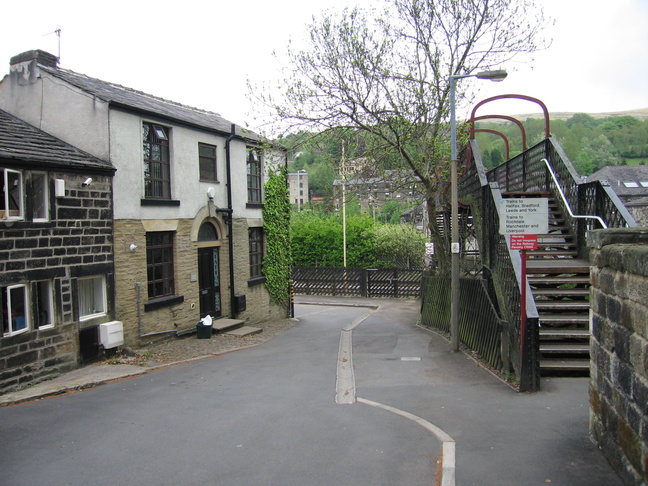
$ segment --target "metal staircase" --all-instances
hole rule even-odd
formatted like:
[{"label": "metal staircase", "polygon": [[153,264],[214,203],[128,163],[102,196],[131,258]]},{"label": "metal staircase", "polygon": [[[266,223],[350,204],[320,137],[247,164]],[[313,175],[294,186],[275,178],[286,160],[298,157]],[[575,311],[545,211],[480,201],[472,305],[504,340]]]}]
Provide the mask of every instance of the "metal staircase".
[{"label": "metal staircase", "polygon": [[[637,226],[635,221],[609,186],[600,182],[584,184],[556,140],[548,138],[492,170],[485,170],[475,139],[471,140],[462,154],[467,168],[459,183],[459,201],[468,208],[476,223],[482,273],[488,280],[506,332],[508,359],[520,381],[520,389],[526,391],[538,390],[540,374],[584,374],[589,372],[589,265],[586,232],[596,228]],[[521,259],[518,251],[510,249],[504,236],[499,233],[499,201],[506,197],[547,197],[551,209],[548,234],[538,236],[538,251],[527,251],[527,301],[521,302]],[[520,312],[526,315],[525,326],[521,325]]]},{"label": "metal staircase", "polygon": [[547,234],[538,235],[538,250],[527,251],[527,277],[539,317],[539,350],[538,358],[541,375],[570,373],[587,374],[589,370],[589,341],[590,337],[589,322],[589,291],[590,281],[588,260],[578,259],[578,252],[574,234],[571,227],[567,224],[559,205],[549,192],[535,192],[531,193],[504,193],[504,197],[529,198],[538,197],[549,198],[549,229]]}]

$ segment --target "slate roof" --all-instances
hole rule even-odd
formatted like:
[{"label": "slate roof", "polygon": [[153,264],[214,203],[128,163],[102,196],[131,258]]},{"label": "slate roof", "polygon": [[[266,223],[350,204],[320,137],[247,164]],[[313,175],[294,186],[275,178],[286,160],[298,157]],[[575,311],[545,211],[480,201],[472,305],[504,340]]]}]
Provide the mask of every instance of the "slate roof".
[{"label": "slate roof", "polygon": [[34,127],[0,109],[0,160],[14,162],[23,166],[58,168],[98,169],[111,171],[115,170],[110,162],[102,160],[84,152]]},{"label": "slate roof", "polygon": [[[163,117],[198,127],[219,132],[226,135],[231,133],[231,122],[223,118],[218,114],[187,106],[113,83],[86,76],[67,69],[39,64],[40,69],[114,106],[125,108]],[[235,135],[252,140],[259,140],[258,135],[237,125]]]},{"label": "slate roof", "polygon": [[[611,166],[605,167],[587,177],[587,182],[600,181],[604,180],[609,182],[612,189],[616,192],[619,197],[639,197],[648,195],[648,187],[644,187],[648,181],[648,165],[628,165],[626,166]],[[623,182],[634,183],[639,187],[626,187]]]}]

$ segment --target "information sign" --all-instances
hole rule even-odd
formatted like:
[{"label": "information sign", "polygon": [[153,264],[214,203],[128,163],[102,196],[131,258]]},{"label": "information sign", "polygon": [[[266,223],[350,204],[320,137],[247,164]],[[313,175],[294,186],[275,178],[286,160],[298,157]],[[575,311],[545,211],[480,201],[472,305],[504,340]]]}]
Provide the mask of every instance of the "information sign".
[{"label": "information sign", "polygon": [[533,234],[546,234],[548,231],[548,198],[505,198],[500,201],[500,234],[508,235]]}]

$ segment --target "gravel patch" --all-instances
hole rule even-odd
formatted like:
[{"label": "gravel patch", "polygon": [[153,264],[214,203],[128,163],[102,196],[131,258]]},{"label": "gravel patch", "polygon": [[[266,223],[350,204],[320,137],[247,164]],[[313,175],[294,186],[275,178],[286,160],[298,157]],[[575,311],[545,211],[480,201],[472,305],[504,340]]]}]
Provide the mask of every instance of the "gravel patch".
[{"label": "gravel patch", "polygon": [[99,364],[125,364],[138,365],[144,367],[156,367],[168,364],[192,360],[221,354],[232,351],[262,344],[298,323],[297,319],[288,318],[279,320],[259,323],[252,326],[263,329],[261,333],[241,337],[224,334],[213,334],[210,339],[198,339],[195,333],[181,337],[175,337],[135,349],[125,349]]}]

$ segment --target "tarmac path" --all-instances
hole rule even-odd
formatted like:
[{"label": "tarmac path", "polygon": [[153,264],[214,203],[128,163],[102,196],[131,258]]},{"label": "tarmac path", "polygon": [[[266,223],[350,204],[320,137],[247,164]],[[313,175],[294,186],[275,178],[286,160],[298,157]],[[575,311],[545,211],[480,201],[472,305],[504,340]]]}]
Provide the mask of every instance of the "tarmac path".
[{"label": "tarmac path", "polygon": [[588,379],[543,379],[540,393],[518,394],[463,353],[451,353],[446,339],[416,325],[419,302],[412,300],[309,298],[302,296],[296,308],[299,323],[261,346],[146,372],[142,375],[79,392],[0,409],[0,484],[9,486],[68,485],[276,485],[415,486],[419,485],[504,486],[530,485],[593,486],[621,486],[621,481],[588,437]]},{"label": "tarmac path", "polygon": [[341,328],[366,314],[367,308],[329,307],[315,309],[301,305],[300,323],[262,346],[152,371],[147,374],[80,392],[0,409],[0,484],[9,486],[134,484],[141,485],[384,485],[434,485],[440,444],[433,435],[416,423],[373,406],[340,405],[335,402],[336,366]]}]

